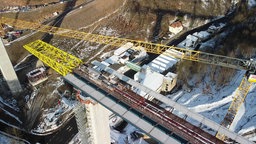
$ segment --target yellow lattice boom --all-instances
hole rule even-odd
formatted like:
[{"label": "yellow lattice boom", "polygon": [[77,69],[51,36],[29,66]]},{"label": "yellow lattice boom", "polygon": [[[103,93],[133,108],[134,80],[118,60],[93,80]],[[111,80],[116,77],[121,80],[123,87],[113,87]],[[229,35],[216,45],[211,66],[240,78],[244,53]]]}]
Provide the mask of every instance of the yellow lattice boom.
[{"label": "yellow lattice boom", "polygon": [[143,47],[148,53],[161,54],[167,50],[170,49],[175,50],[182,53],[182,55],[171,55],[185,60],[197,61],[198,62],[216,65],[223,66],[236,69],[246,69],[245,65],[246,65],[247,61],[245,60],[234,58],[223,56],[213,54],[197,51],[181,48],[170,46],[142,41],[127,39],[114,37],[95,34],[79,31],[44,25],[37,23],[30,22],[21,20],[2,17],[0,20],[1,23],[7,24],[11,26],[23,29],[28,29],[35,30],[61,36],[78,39],[84,40],[89,42],[93,42],[103,44],[115,46],[119,47],[129,42],[133,43],[135,48],[136,47]]},{"label": "yellow lattice boom", "polygon": [[[224,126],[229,129],[239,109],[243,103],[252,85],[252,83],[248,81],[246,76],[244,76],[237,90],[236,91],[230,106],[226,115],[225,115],[224,119],[221,124],[223,126]],[[221,140],[225,140],[226,138],[226,136],[225,135],[218,132],[215,136]]]},{"label": "yellow lattice boom", "polygon": [[[92,42],[114,46],[119,47],[129,42],[134,44],[134,48],[142,47],[149,53],[170,55],[177,58],[199,62],[203,63],[217,65],[237,69],[242,69],[249,70],[250,65],[248,65],[251,61],[240,59],[234,58],[218,55],[197,51],[181,48],[159,44],[141,41],[137,40],[133,40],[108,36],[106,36],[79,31],[56,27],[15,19],[6,18],[2,17],[0,20],[0,23],[6,24],[17,28],[24,29],[29,29],[61,36]],[[40,59],[62,75],[66,75],[67,73],[71,72],[73,68],[79,65],[83,61],[69,54],[39,40],[24,46],[25,48]],[[243,80],[235,97],[229,109],[229,111],[225,118],[228,117],[227,115],[235,116],[236,112],[240,106],[243,102],[247,94],[250,87],[247,83]],[[225,136],[219,133],[216,135],[221,139],[225,138]],[[233,122],[233,117],[229,121]],[[226,127],[231,124],[225,124]],[[255,67],[252,68],[255,70]]]},{"label": "yellow lattice boom", "polygon": [[38,58],[52,68],[59,73],[64,76],[69,73],[72,72],[73,69],[78,66],[82,63],[82,60],[72,55],[68,54],[68,53],[57,48],[51,45],[40,40],[39,40],[32,42],[23,46],[23,47]]}]

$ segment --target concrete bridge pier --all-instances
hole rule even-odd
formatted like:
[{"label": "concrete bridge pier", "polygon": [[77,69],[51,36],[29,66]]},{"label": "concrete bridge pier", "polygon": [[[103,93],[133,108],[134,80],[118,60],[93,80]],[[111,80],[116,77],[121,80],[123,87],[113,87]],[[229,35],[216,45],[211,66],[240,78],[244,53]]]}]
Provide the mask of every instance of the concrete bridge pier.
[{"label": "concrete bridge pier", "polygon": [[0,37],[0,69],[8,85],[10,90],[11,90],[12,94],[17,94],[17,93],[22,91],[22,88],[19,81],[12,64],[10,60],[6,50],[3,43],[2,39]]},{"label": "concrete bridge pier", "polygon": [[94,103],[90,102],[90,103],[85,104],[87,111],[87,117],[89,125],[91,132],[91,137],[93,141],[94,144],[107,144],[111,143],[110,140],[110,136],[109,117],[109,111],[99,103]]}]

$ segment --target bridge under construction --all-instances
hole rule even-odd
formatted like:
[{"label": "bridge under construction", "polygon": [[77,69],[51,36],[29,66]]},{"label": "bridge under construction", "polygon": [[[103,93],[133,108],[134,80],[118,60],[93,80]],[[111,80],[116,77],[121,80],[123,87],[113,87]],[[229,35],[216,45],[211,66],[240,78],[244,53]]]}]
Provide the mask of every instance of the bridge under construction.
[{"label": "bridge under construction", "polygon": [[[173,50],[168,55],[181,59],[222,66],[230,68],[241,69],[246,70],[247,72],[240,86],[224,120],[220,125],[199,114],[194,112],[162,95],[146,87],[98,61],[94,61],[90,64],[85,64],[79,59],[40,40],[28,44],[23,47],[27,50],[63,76],[65,80],[85,95],[79,95],[79,98],[86,101],[87,97],[92,98],[92,101],[99,103],[131,123],[146,133],[162,143],[224,143],[228,139],[240,143],[252,143],[247,139],[229,130],[228,129],[234,118],[239,108],[243,102],[251,86],[252,82],[255,82],[254,78],[256,67],[256,61],[240,59],[217,55],[170,46],[126,39],[99,35],[87,33],[66,29],[43,25],[19,20],[14,20],[3,17],[0,21],[1,23],[25,29],[29,28],[33,30],[69,37],[102,44],[107,44],[119,47],[128,42],[132,43],[137,47],[143,47],[148,53],[161,54],[167,50]],[[217,133],[216,137],[204,131],[199,127],[197,127],[177,115],[173,114],[172,111],[167,111],[154,103],[138,95],[128,88],[132,86],[145,92],[159,101],[166,104],[175,110],[200,123],[201,126],[206,126],[212,129]],[[107,73],[117,78],[117,82],[112,83],[102,77],[102,73]],[[95,117],[91,119],[97,119]]]}]

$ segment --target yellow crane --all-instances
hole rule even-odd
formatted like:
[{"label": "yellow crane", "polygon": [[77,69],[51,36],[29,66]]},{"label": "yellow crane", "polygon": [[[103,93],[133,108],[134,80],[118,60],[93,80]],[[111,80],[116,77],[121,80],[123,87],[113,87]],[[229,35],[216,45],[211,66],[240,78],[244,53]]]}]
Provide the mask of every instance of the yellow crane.
[{"label": "yellow crane", "polygon": [[[136,47],[140,46],[144,48],[148,53],[161,54],[169,49],[178,51],[179,53],[174,52],[169,54],[176,58],[210,64],[227,67],[230,68],[246,70],[247,72],[242,81],[236,92],[232,102],[225,117],[221,124],[226,127],[229,128],[236,114],[247,95],[253,82],[256,82],[256,77],[255,73],[256,69],[256,62],[252,60],[247,60],[235,58],[219,55],[209,53],[170,46],[142,41],[107,36],[89,33],[73,30],[40,24],[21,20],[2,17],[0,20],[0,23],[12,26],[15,28],[24,29],[29,29],[52,34],[82,40],[119,47],[129,42],[133,43]],[[72,69],[80,65],[82,62],[81,60],[67,53],[47,44],[40,40],[28,44],[23,47],[62,75],[65,76],[67,73],[72,72]],[[215,134],[219,139],[223,140],[227,137],[220,133]]]}]

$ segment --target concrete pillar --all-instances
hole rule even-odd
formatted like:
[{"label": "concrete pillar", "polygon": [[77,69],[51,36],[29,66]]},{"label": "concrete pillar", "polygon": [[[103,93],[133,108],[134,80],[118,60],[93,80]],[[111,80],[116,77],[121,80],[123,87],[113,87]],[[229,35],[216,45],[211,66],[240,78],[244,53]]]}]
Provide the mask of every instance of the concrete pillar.
[{"label": "concrete pillar", "polygon": [[22,88],[15,72],[12,64],[7,53],[1,38],[0,39],[0,69],[9,87],[9,88],[13,94],[17,94],[15,93],[20,92],[22,91]]},{"label": "concrete pillar", "polygon": [[87,112],[87,117],[91,133],[91,137],[93,142],[93,144],[110,144],[110,136],[109,117],[109,111],[104,107],[98,103],[89,103],[87,104],[86,105],[85,103],[88,114]]},{"label": "concrete pillar", "polygon": [[78,130],[78,136],[80,140],[81,144],[85,144],[92,143],[90,138],[90,128],[88,128],[87,123],[86,109],[85,104],[81,103],[79,103],[74,110],[75,114],[76,121]]}]

